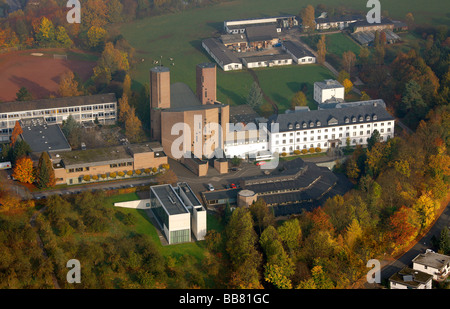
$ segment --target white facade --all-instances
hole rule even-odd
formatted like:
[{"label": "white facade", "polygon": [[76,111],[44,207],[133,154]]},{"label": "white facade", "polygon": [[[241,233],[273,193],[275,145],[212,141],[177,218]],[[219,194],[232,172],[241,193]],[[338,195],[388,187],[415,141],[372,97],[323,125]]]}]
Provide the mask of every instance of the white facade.
[{"label": "white facade", "polygon": [[296,58],[296,57],[292,55],[293,58],[296,63],[301,65],[304,64],[311,64],[316,63],[316,58],[312,56],[307,56],[299,58]]},{"label": "white facade", "polygon": [[[20,120],[39,117],[43,117],[47,124],[60,124],[71,115],[76,121],[81,122],[95,121],[96,117],[101,124],[111,123],[115,123],[117,119],[117,102],[115,101],[105,103],[85,104],[76,105],[68,107],[63,105],[58,106],[58,100],[54,98],[54,106],[50,108],[36,108],[27,110],[4,112],[0,112],[0,141],[9,141],[12,132],[16,122]],[[18,107],[26,102],[15,102]],[[2,103],[6,105],[11,103]]]},{"label": "white facade", "polygon": [[256,60],[249,58],[243,58],[242,60],[244,64],[247,68],[253,68],[268,67],[279,66],[288,65],[292,65],[293,61],[291,58],[281,59],[270,60],[270,59],[266,60],[262,59],[260,60]]},{"label": "white facade", "polygon": [[324,103],[329,100],[338,100],[343,101],[344,99],[345,90],[343,86],[338,82],[334,80],[327,80],[323,82],[314,82],[314,100],[320,104]]},{"label": "white facade", "polygon": [[443,279],[447,277],[450,273],[450,256],[445,255],[436,253],[432,251],[427,251],[426,253],[420,254],[413,259],[413,269],[432,275],[434,280],[438,281]]},{"label": "white facade", "polygon": [[[390,281],[390,289],[411,289],[411,286],[398,282],[396,282]],[[427,281],[429,282],[424,283],[420,283],[413,289],[432,289],[432,280]]]},{"label": "white facade", "polygon": [[375,121],[371,123],[358,124],[354,123],[343,124],[324,128],[301,128],[288,132],[270,133],[270,139],[269,146],[272,153],[291,153],[296,150],[300,150],[320,147],[323,150],[337,146],[337,139],[341,146],[346,144],[347,138],[350,138],[350,146],[363,145],[367,145],[367,139],[370,138],[374,130],[378,130],[382,141],[386,141],[390,138],[394,137],[394,120],[388,121]]}]

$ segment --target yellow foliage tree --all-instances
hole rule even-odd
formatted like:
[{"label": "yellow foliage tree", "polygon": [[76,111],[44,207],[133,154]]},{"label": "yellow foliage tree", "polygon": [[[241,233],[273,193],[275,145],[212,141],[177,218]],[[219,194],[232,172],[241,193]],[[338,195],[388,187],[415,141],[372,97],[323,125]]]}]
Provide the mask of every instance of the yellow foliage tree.
[{"label": "yellow foliage tree", "polygon": [[440,204],[434,200],[433,200],[431,192],[424,192],[419,198],[413,206],[413,208],[417,213],[419,217],[421,223],[421,227],[424,228],[428,227],[434,219],[436,215],[436,212]]},{"label": "yellow foliage tree", "polygon": [[75,79],[74,73],[71,71],[66,71],[61,77],[60,83],[59,86],[59,92],[60,96],[65,97],[79,96],[81,93],[78,89],[78,83]]},{"label": "yellow foliage tree", "polygon": [[345,79],[343,82],[343,83],[345,94],[347,94],[351,91],[353,87],[353,83],[348,79]]},{"label": "yellow foliage tree", "polygon": [[14,167],[12,176],[20,182],[25,183],[33,183],[35,179],[34,174],[33,163],[30,157],[26,156],[23,156],[16,161],[15,167]]}]

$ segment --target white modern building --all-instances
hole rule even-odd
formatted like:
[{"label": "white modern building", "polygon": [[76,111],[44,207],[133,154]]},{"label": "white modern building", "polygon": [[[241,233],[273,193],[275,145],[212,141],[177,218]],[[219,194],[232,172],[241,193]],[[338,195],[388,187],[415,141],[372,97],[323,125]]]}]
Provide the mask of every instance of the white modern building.
[{"label": "white modern building", "polygon": [[191,242],[191,232],[195,236],[196,240],[203,240],[206,234],[207,229],[206,220],[206,211],[187,183],[178,183],[176,187],[169,184],[150,186],[150,200],[149,207],[160,227],[169,244],[173,244],[187,242]]},{"label": "white modern building", "polygon": [[450,271],[450,256],[445,255],[434,252],[428,249],[426,252],[415,257],[412,261],[413,265],[413,269],[432,275],[434,280],[438,281],[443,280],[449,275]]},{"label": "white modern building", "polygon": [[344,101],[345,89],[338,81],[330,79],[320,82],[314,82],[314,95],[313,97],[316,102],[320,104],[327,103],[342,102]]},{"label": "white modern building", "polygon": [[86,96],[68,97],[27,101],[17,101],[0,103],[0,141],[9,141],[10,136],[17,121],[35,118],[42,117],[48,125],[57,124],[61,124],[71,114],[77,122],[92,122],[96,119],[103,124],[114,124],[117,119],[117,100],[115,94],[102,94]]},{"label": "white modern building", "polygon": [[289,54],[276,54],[274,55],[268,55],[248,57],[242,58],[242,61],[244,65],[248,68],[270,67],[277,66],[292,65],[293,61],[293,60]]}]

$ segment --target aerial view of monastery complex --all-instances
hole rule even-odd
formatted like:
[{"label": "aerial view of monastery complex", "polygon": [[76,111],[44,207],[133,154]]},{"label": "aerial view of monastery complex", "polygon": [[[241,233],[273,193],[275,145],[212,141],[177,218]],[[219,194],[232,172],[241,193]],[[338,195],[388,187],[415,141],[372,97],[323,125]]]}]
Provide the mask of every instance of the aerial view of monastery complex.
[{"label": "aerial view of monastery complex", "polygon": [[246,302],[275,302],[274,293],[315,289],[428,289],[450,289],[450,23],[448,7],[437,1],[372,1],[214,0],[97,0],[77,1],[49,0],[0,0],[0,256],[0,288],[5,289],[161,289],[181,292],[170,300],[177,303],[229,302],[228,298],[199,298],[185,293],[191,289],[212,290],[259,290],[258,294],[247,294]]}]

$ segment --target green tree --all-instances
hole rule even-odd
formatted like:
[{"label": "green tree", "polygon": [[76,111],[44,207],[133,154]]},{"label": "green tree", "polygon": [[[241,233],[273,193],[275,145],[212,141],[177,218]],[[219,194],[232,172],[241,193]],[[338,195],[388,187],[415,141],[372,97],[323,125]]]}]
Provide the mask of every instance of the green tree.
[{"label": "green tree", "polygon": [[226,227],[225,232],[226,239],[225,246],[226,251],[229,256],[231,265],[231,276],[230,285],[237,287],[255,287],[260,285],[258,268],[260,267],[262,260],[261,255],[256,248],[256,246],[258,239],[253,227],[253,221],[249,210],[245,208],[236,208],[233,212],[230,221]]},{"label": "green tree", "polygon": [[450,253],[450,233],[448,228],[446,227],[444,227],[441,232],[440,234],[439,243],[439,252],[442,254],[446,254]]},{"label": "green tree", "polygon": [[42,17],[39,24],[36,29],[35,32],[35,39],[39,46],[46,47],[51,46],[55,41],[56,36],[55,35],[55,28],[51,20],[50,20],[46,17]]},{"label": "green tree", "polygon": [[291,109],[294,110],[296,106],[307,106],[307,101],[306,96],[303,91],[298,91],[294,96],[291,101]]},{"label": "green tree", "polygon": [[49,156],[47,152],[42,152],[40,157],[39,159],[38,166],[36,170],[36,183],[38,188],[44,188],[51,187],[55,185],[55,176],[54,171],[52,167],[52,163]]},{"label": "green tree", "polygon": [[256,108],[260,106],[263,102],[263,95],[261,90],[259,86],[256,82],[254,82],[251,87],[246,101],[248,105],[249,105],[253,108]]},{"label": "green tree", "polygon": [[58,26],[56,30],[55,38],[58,45],[58,46],[62,47],[67,48],[71,47],[73,45],[73,41],[72,41],[67,33],[65,28],[61,26]]},{"label": "green tree", "polygon": [[33,96],[32,95],[28,90],[27,88],[23,87],[22,86],[16,94],[16,100],[19,101],[28,101],[33,100]]}]

